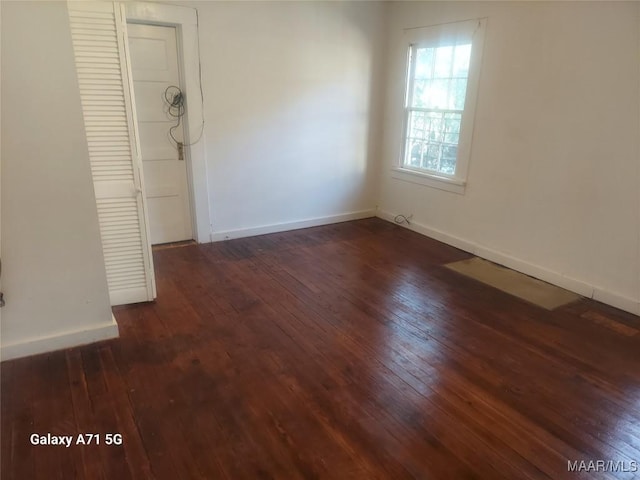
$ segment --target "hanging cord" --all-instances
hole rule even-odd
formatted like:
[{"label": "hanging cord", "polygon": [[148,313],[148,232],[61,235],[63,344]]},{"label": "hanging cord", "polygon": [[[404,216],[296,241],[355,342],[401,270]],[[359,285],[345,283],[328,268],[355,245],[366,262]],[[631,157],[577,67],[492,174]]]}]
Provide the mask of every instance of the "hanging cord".
[{"label": "hanging cord", "polygon": [[166,106],[166,113],[170,116],[176,119],[176,124],[169,129],[169,136],[177,146],[181,143],[174,134],[175,130],[180,127],[182,119],[185,113],[184,96],[180,88],[174,85],[171,85],[165,89],[164,95],[164,99]]},{"label": "hanging cord", "polygon": [[169,129],[169,135],[177,147],[181,142],[183,146],[190,146],[200,141],[202,137],[204,129],[204,117],[202,121],[200,134],[196,140],[187,144],[180,141],[174,134],[175,130],[181,126],[182,118],[185,113],[185,97],[180,88],[174,85],[170,85],[164,92],[164,98],[167,109],[166,111],[169,116],[176,118],[176,124]]},{"label": "hanging cord", "polygon": [[176,118],[176,124],[169,129],[169,135],[178,149],[180,145],[185,146],[190,146],[199,142],[203,136],[205,123],[204,114],[204,99],[202,83],[202,67],[200,57],[200,46],[199,23],[199,17],[196,9],[196,24],[198,47],[198,64],[199,86],[201,101],[201,113],[202,115],[200,133],[197,139],[188,144],[181,142],[174,135],[175,130],[180,127],[185,111],[185,96],[179,87],[172,85],[166,88],[164,95],[164,99],[167,105],[167,113],[172,117]]}]

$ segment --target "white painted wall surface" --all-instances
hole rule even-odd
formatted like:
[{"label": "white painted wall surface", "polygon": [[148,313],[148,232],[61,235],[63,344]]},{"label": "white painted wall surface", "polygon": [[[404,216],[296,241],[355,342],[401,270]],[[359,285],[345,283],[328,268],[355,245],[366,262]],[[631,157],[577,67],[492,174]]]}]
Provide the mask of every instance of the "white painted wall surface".
[{"label": "white painted wall surface", "polygon": [[[380,215],[413,214],[413,228],[520,270],[634,312],[640,314],[640,221],[639,22],[640,4],[605,2],[393,2],[389,7],[389,37],[388,80],[381,165]],[[400,150],[404,64],[403,29],[480,17],[488,18],[466,195],[459,195],[391,178],[390,169]]]},{"label": "white painted wall surface", "polygon": [[118,330],[111,314],[95,203],[65,2],[1,2],[2,66],[2,119],[1,123],[2,185],[2,285],[7,303],[2,310],[1,339],[3,359],[52,350],[117,336]]},{"label": "white painted wall surface", "polygon": [[[381,104],[384,5],[380,3],[348,2],[192,2],[191,6],[198,8],[200,27],[200,47],[204,85],[206,127],[205,134],[212,231],[214,240],[287,229],[374,214],[378,171],[373,160],[379,132],[370,129],[370,118],[378,114]],[[191,102],[199,93],[191,92]]]}]

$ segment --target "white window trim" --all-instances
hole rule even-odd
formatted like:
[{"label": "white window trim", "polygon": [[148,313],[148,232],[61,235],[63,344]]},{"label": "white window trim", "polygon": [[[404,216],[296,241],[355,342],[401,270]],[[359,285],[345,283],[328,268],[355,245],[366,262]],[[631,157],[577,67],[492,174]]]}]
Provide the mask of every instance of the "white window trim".
[{"label": "white window trim", "polygon": [[466,182],[453,177],[438,176],[437,174],[428,172],[424,170],[414,170],[406,167],[394,166],[391,174],[393,178],[400,180],[409,182],[460,194],[465,194]]},{"label": "white window trim", "polygon": [[[404,65],[405,72],[402,105],[402,119],[401,143],[399,155],[392,169],[392,178],[411,182],[460,194],[464,194],[466,185],[470,158],[476,105],[486,26],[486,19],[484,18],[424,27],[407,29],[404,32],[404,40],[403,44],[407,56]],[[455,174],[450,176],[442,173],[419,169],[414,169],[403,165],[405,156],[407,127],[407,113],[406,104],[409,93],[410,75],[409,53],[412,46],[429,46],[446,45],[456,38],[467,38],[473,44],[471,54],[465,104],[461,123]]]}]

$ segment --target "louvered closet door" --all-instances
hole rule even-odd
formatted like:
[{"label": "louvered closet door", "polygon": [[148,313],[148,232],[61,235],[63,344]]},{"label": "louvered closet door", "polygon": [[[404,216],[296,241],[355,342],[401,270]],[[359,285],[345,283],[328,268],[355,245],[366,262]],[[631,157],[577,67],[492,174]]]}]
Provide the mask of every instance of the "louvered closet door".
[{"label": "louvered closet door", "polygon": [[108,2],[70,2],[68,7],[90,159],[95,191],[109,291],[112,305],[149,301],[155,298],[155,284],[145,208],[135,116],[130,79],[124,10],[119,4]]}]

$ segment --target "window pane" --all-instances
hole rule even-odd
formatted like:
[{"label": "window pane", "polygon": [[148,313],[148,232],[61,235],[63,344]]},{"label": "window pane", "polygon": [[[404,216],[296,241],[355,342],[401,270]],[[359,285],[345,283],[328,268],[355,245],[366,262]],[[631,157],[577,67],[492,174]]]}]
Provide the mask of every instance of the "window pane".
[{"label": "window pane", "polygon": [[456,160],[461,118],[462,114],[457,112],[419,111],[409,111],[407,130],[408,134],[405,153],[404,166],[424,169],[450,175],[455,174]]},{"label": "window pane", "polygon": [[444,128],[443,119],[441,114],[434,112],[430,112],[426,115],[428,115],[429,132],[428,136],[428,140],[432,142],[441,142]]},{"label": "window pane", "polygon": [[448,113],[444,114],[445,123],[446,123],[445,127],[449,133],[459,133],[460,129],[461,115],[460,113]]},{"label": "window pane", "polygon": [[429,143],[426,147],[426,153],[424,161],[422,167],[431,170],[439,171],[440,148],[440,145],[435,143]]},{"label": "window pane", "polygon": [[410,132],[409,136],[418,138],[422,138],[423,133],[425,129],[425,112],[413,112],[411,124],[409,131]]},{"label": "window pane", "polygon": [[453,73],[453,77],[467,77],[468,75],[470,58],[471,52],[471,44],[467,44],[463,45],[458,45],[455,47]]},{"label": "window pane", "polygon": [[447,132],[444,136],[444,143],[452,144],[457,145],[458,143],[459,138],[459,134],[457,133],[451,133]]},{"label": "window pane", "polygon": [[421,108],[428,108],[428,100],[427,93],[431,88],[431,83],[429,80],[421,79],[415,79],[414,82],[414,86],[411,106]]},{"label": "window pane", "polygon": [[445,47],[429,48],[416,48],[414,57],[416,62],[413,81],[413,89],[411,99],[411,107],[435,109],[464,110],[471,45],[458,45]]},{"label": "window pane", "polygon": [[414,83],[414,92],[411,106],[419,108],[440,109],[444,109],[448,108],[449,102],[449,94],[448,92],[449,84],[448,80],[437,79],[439,80],[416,80]]},{"label": "window pane", "polygon": [[405,166],[421,167],[421,163],[423,143],[425,128],[425,116],[424,112],[412,112],[408,120],[408,135],[406,147],[406,151]]},{"label": "window pane", "polygon": [[442,145],[442,154],[441,161],[439,167],[439,172],[452,175],[456,172],[455,171],[457,152],[457,146],[450,146]]},{"label": "window pane", "polygon": [[450,86],[449,97],[449,108],[457,110],[463,110],[465,101],[467,82],[466,78],[462,79],[455,79],[451,80]]},{"label": "window pane", "polygon": [[413,78],[420,79],[428,79],[432,78],[433,74],[433,66],[434,48],[416,48],[416,60],[415,77]]},{"label": "window pane", "polygon": [[423,161],[424,149],[425,144],[422,142],[417,140],[413,140],[410,146],[410,161],[409,166],[420,168],[422,168]]},{"label": "window pane", "polygon": [[445,47],[439,47],[435,49],[435,70],[434,74],[435,78],[450,78],[452,71],[453,54],[454,48],[453,46],[447,46]]}]

